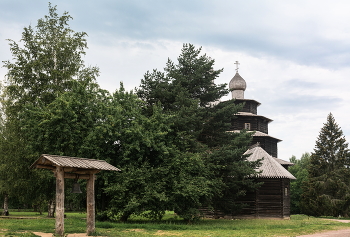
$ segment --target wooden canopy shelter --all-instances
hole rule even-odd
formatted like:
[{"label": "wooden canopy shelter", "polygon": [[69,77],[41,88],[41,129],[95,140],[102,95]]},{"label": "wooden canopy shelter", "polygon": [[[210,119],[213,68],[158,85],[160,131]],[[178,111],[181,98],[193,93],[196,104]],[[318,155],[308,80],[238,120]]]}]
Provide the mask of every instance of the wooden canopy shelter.
[{"label": "wooden canopy shelter", "polygon": [[95,206],[94,185],[95,175],[102,170],[116,171],[120,171],[119,169],[107,163],[106,161],[93,159],[82,158],[53,155],[43,154],[32,164],[31,168],[40,168],[52,170],[56,178],[56,218],[55,231],[57,235],[63,236],[64,232],[64,178],[79,179],[87,179],[87,235],[92,234],[95,230]]}]

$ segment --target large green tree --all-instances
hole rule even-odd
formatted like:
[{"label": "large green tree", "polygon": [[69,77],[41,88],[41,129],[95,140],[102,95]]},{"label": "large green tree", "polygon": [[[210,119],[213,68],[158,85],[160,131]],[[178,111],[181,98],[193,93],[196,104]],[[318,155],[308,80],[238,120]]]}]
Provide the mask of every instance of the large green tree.
[{"label": "large green tree", "polygon": [[[240,195],[244,195],[248,189],[256,188],[256,184],[245,178],[253,173],[257,164],[248,163],[242,155],[247,148],[251,138],[249,133],[229,133],[233,116],[242,108],[235,105],[233,101],[219,102],[220,98],[229,93],[226,84],[215,84],[215,80],[223,70],[214,70],[215,60],[206,55],[201,53],[201,48],[196,49],[193,44],[184,44],[176,63],[169,59],[163,72],[156,70],[146,73],[140,87],[135,90],[137,94],[146,104],[145,113],[149,114],[153,105],[160,105],[164,113],[169,115],[171,123],[169,137],[181,152],[183,159],[194,156],[206,169],[197,174],[210,181],[199,187],[194,186],[188,194],[184,191],[177,199],[173,201],[175,211],[187,217],[198,216],[198,209],[202,207],[211,207],[218,208],[230,214],[237,207],[233,201]],[[184,181],[191,178],[192,171],[183,170]],[[209,190],[204,195],[201,190]]]},{"label": "large green tree", "polygon": [[104,159],[121,169],[122,171],[115,174],[104,172],[101,179],[98,180],[98,189],[106,189],[107,193],[101,192],[101,198],[104,204],[100,206],[100,210],[106,210],[103,216],[112,219],[116,218],[126,221],[131,214],[140,215],[146,210],[150,211],[148,217],[157,218],[166,210],[165,203],[168,204],[169,177],[167,176],[169,169],[168,158],[175,156],[176,151],[167,139],[169,128],[168,116],[164,115],[158,107],[154,106],[152,116],[146,116],[141,113],[145,103],[136,97],[132,92],[125,92],[122,87],[114,93],[108,99],[104,101],[104,109],[101,110],[104,119],[97,121],[96,127],[87,138],[87,145],[90,145],[89,152],[98,158]]},{"label": "large green tree", "polygon": [[[184,44],[176,63],[169,59],[163,72],[156,70],[146,73],[141,81],[140,87],[136,89],[137,95],[146,102],[149,109],[153,105],[159,103],[162,107],[164,112],[172,115],[174,124],[173,129],[176,134],[181,134],[181,139],[178,140],[178,146],[185,150],[189,148],[199,148],[197,143],[193,143],[194,140],[199,140],[210,139],[211,135],[202,131],[211,129],[216,130],[220,133],[223,131],[227,131],[232,117],[226,116],[221,119],[219,126],[213,127],[214,119],[218,122],[214,114],[217,109],[213,105],[223,96],[229,92],[225,84],[215,85],[215,80],[223,70],[221,69],[215,71],[214,66],[215,60],[204,54],[201,55],[201,48],[197,49],[191,44]],[[222,108],[220,112],[224,116],[226,111]]]},{"label": "large green tree", "polygon": [[[125,92],[121,87],[105,104],[109,111],[105,120],[89,137],[94,140],[92,151],[99,151],[101,156],[110,157],[109,162],[123,170],[114,175],[104,173],[104,184],[98,185],[105,188],[109,205],[99,218],[119,219],[126,222],[131,215],[142,215],[154,219],[160,219],[167,210],[174,209],[174,201],[185,195],[196,192],[196,195],[203,199],[210,191],[208,187],[211,182],[207,177],[207,170],[203,164],[201,157],[193,153],[184,154],[175,145],[172,134],[172,117],[162,112],[162,108],[152,104],[151,113],[144,114],[145,102],[139,99],[135,94]],[[94,137],[104,137],[98,140]],[[194,197],[196,204],[198,198]]]},{"label": "large green tree", "polygon": [[317,139],[314,151],[311,155],[310,160],[310,164],[308,168],[309,177],[303,188],[304,192],[302,198],[301,208],[304,213],[317,216],[324,215],[339,216],[337,215],[348,216],[350,212],[350,172],[349,168],[350,162],[350,157],[348,145],[341,129],[336,122],[332,114],[330,113],[327,118],[327,122],[323,126]]},{"label": "large green tree", "polygon": [[[53,194],[50,191],[53,184],[52,179],[42,172],[27,169],[43,150],[33,143],[31,138],[32,134],[26,133],[26,128],[32,125],[36,127],[40,126],[35,120],[35,114],[31,113],[34,117],[28,117],[28,110],[34,109],[38,111],[44,109],[63,94],[72,90],[77,82],[93,87],[97,86],[95,82],[98,72],[97,67],[85,67],[83,59],[87,45],[85,32],[74,32],[67,23],[73,18],[65,11],[62,16],[58,16],[56,7],[49,4],[49,14],[42,19],[39,19],[36,26],[25,27],[20,41],[9,40],[12,60],[4,61],[4,67],[8,69],[2,91],[2,109],[4,120],[0,145],[0,157],[2,164],[1,169],[2,177],[6,177],[6,183],[11,184],[7,186],[6,191],[10,196],[22,198],[22,202],[32,200],[34,196],[39,204]],[[74,155],[70,153],[75,149],[67,150],[67,145],[63,142],[64,147],[57,153],[68,155]],[[52,147],[46,151],[57,152]],[[57,133],[65,132],[56,127]],[[45,145],[49,142],[43,138]]]}]

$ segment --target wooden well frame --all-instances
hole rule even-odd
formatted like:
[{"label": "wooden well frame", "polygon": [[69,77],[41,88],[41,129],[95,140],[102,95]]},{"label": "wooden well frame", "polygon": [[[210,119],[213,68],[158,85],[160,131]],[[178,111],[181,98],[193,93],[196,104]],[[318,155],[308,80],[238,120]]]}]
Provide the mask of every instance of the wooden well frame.
[{"label": "wooden well frame", "polygon": [[33,164],[30,168],[39,168],[52,170],[56,178],[56,210],[55,235],[64,236],[64,197],[65,199],[64,189],[65,185],[64,178],[74,179],[78,178],[87,180],[87,228],[86,233],[89,235],[95,233],[95,205],[94,182],[96,178],[96,174],[102,170],[119,171],[119,169],[109,164],[105,161],[92,159],[73,157],[43,154]]}]

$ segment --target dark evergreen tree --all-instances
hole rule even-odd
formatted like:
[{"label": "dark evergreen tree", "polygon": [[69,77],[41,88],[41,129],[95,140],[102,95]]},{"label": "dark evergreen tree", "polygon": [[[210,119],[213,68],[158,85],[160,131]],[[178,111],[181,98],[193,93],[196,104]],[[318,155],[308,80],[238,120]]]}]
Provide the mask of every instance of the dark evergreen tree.
[{"label": "dark evergreen tree", "polygon": [[[145,114],[150,114],[152,105],[159,104],[165,113],[169,115],[171,123],[171,131],[168,136],[182,153],[180,158],[186,160],[188,156],[203,164],[198,167],[207,167],[195,175],[203,180],[212,180],[204,184],[207,186],[188,186],[180,183],[184,190],[172,190],[178,195],[174,195],[173,204],[176,212],[188,219],[199,216],[198,210],[204,206],[219,207],[223,212],[231,213],[236,207],[234,201],[237,196],[245,194],[248,189],[252,189],[257,186],[245,178],[252,174],[256,165],[246,161],[242,155],[246,150],[251,138],[250,134],[244,133],[229,133],[232,120],[241,107],[236,105],[231,101],[221,102],[217,101],[229,92],[225,84],[216,85],[215,80],[223,70],[214,70],[214,60],[206,55],[201,55],[201,48],[197,49],[191,44],[184,44],[176,63],[169,59],[163,72],[156,70],[146,73],[139,87],[136,91],[139,97],[146,102]],[[193,177],[194,171],[183,169],[182,173],[183,181],[189,182]],[[190,192],[186,191],[187,187],[193,187]],[[202,190],[208,190],[205,194]]]},{"label": "dark evergreen tree", "polygon": [[350,211],[350,172],[349,168],[350,162],[350,156],[348,146],[342,131],[336,122],[331,112],[327,117],[327,121],[321,130],[315,145],[314,151],[311,155],[310,160],[310,164],[308,169],[309,175],[308,181],[304,183],[302,201],[301,205],[302,211],[306,214],[317,216],[326,215],[336,216],[340,215],[344,216],[348,216]]},{"label": "dark evergreen tree", "polygon": [[[169,59],[163,72],[155,70],[152,72],[147,72],[144,77],[139,88],[136,91],[139,97],[146,102],[149,109],[153,105],[159,103],[162,107],[164,112],[172,115],[173,119],[173,129],[175,134],[181,134],[181,139],[176,139],[178,146],[185,151],[188,149],[197,149],[199,144],[193,142],[201,137],[207,136],[203,132],[204,127],[210,123],[213,125],[213,110],[211,105],[229,92],[225,88],[226,84],[216,85],[214,82],[223,69],[215,70],[213,68],[215,60],[205,55],[201,55],[201,48],[197,49],[191,44],[184,44],[177,64]],[[216,129],[228,131],[228,126],[232,117],[226,117],[221,120],[226,126],[216,127]]]}]

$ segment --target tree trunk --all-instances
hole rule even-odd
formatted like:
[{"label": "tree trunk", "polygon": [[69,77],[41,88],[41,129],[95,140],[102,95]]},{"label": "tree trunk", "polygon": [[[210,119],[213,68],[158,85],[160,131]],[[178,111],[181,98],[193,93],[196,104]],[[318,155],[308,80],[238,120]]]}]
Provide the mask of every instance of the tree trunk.
[{"label": "tree trunk", "polygon": [[123,222],[127,222],[127,221],[131,214],[127,212],[124,212],[120,218],[120,221]]},{"label": "tree trunk", "polygon": [[55,216],[55,204],[53,199],[51,199],[48,204],[48,217],[54,218]]},{"label": "tree trunk", "polygon": [[8,206],[8,194],[5,194],[4,197],[4,206],[3,204],[4,209],[2,215],[7,216],[9,215]]},{"label": "tree trunk", "polygon": [[40,215],[42,215],[43,209],[41,205],[39,203],[38,207],[39,207],[38,211]]}]

